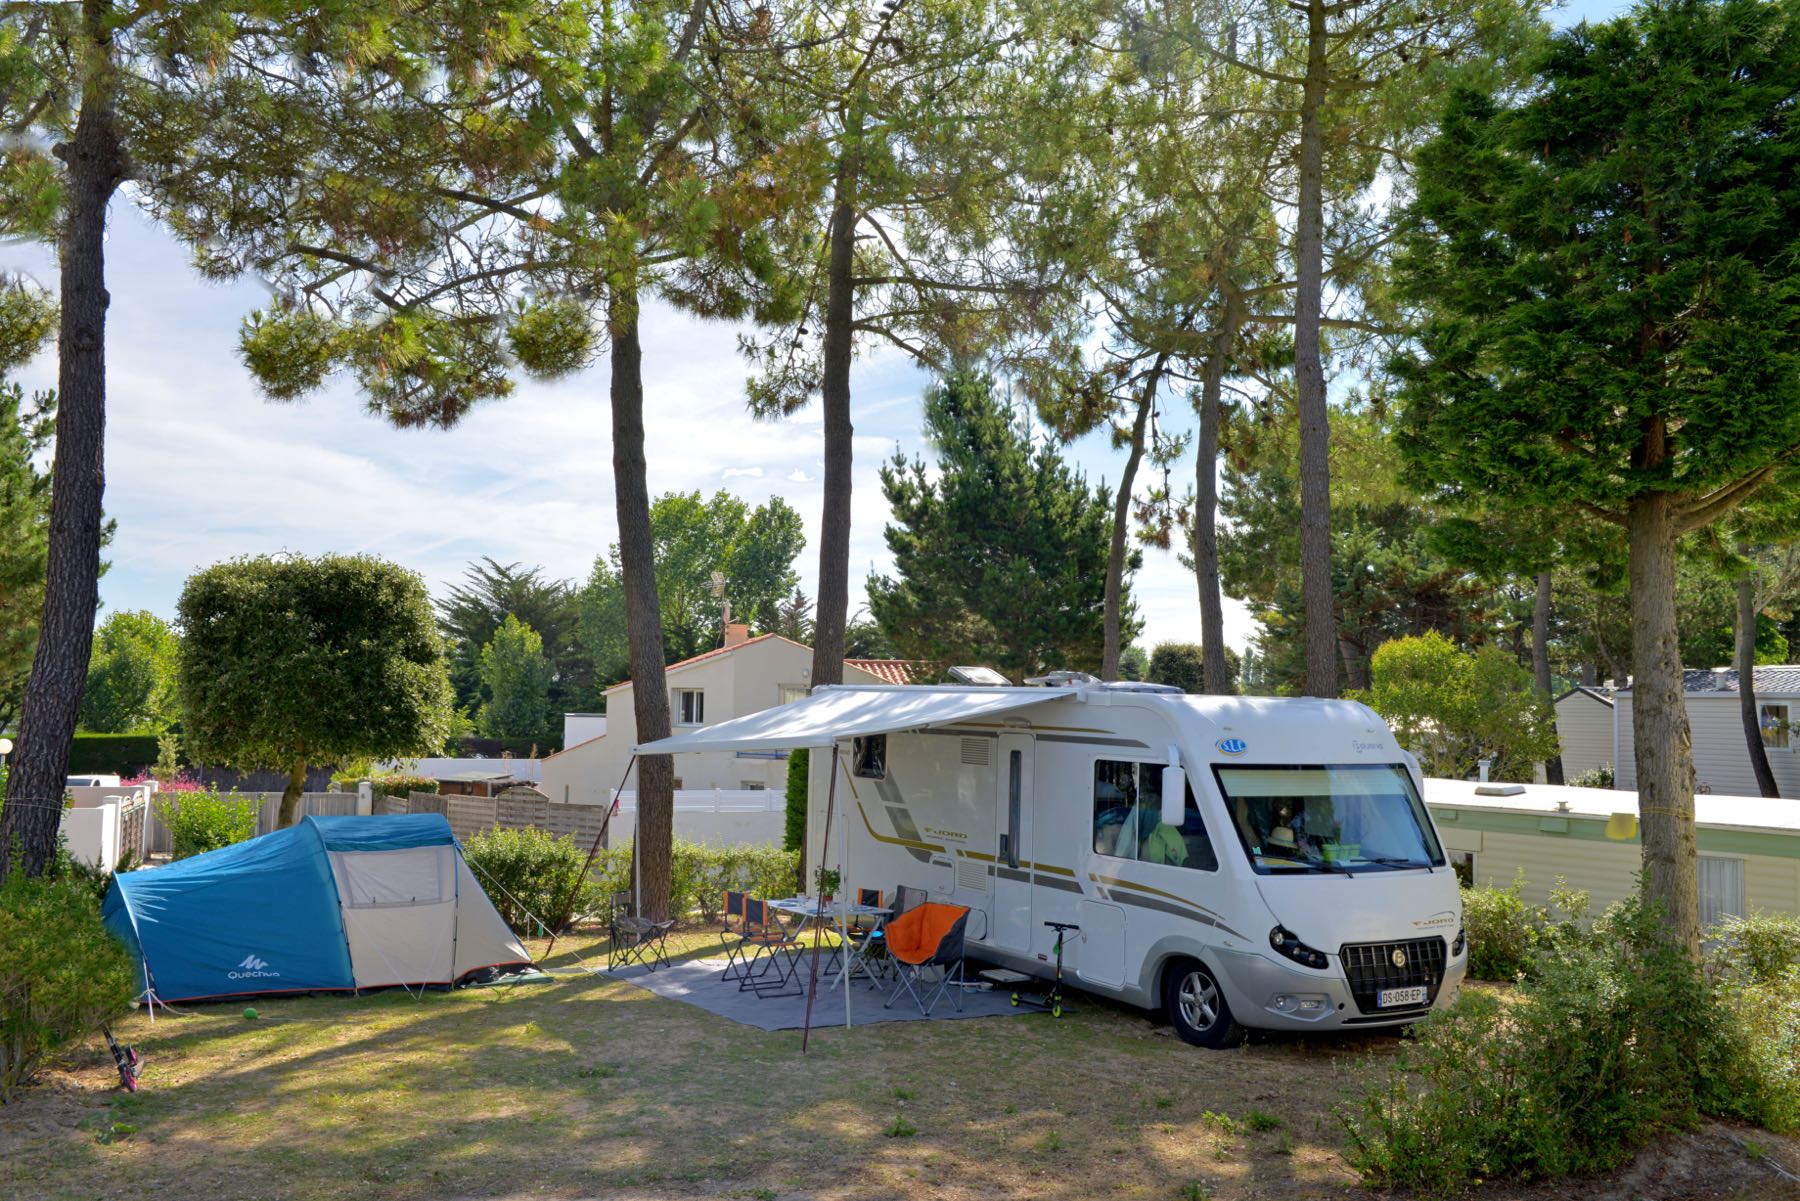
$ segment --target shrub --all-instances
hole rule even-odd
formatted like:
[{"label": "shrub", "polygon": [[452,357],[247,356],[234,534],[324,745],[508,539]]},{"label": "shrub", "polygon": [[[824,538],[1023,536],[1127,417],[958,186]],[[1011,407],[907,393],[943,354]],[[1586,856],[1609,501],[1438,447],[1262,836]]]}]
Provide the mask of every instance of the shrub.
[{"label": "shrub", "polygon": [[90,894],[78,883],[52,878],[33,878],[14,870],[0,886],[0,1102],[7,1102],[30,1080],[48,1056],[125,1013],[138,988],[132,965],[123,947],[104,928]]},{"label": "shrub", "polygon": [[1753,984],[1771,984],[1783,978],[1800,963],[1800,917],[1756,911],[1747,917],[1728,916],[1713,928],[1709,967],[1716,977]]},{"label": "shrub", "polygon": [[1610,764],[1605,764],[1576,775],[1566,781],[1569,786],[1605,789],[1613,789],[1615,782],[1614,767]]},{"label": "shrub", "polygon": [[1549,907],[1526,903],[1521,896],[1526,882],[1522,870],[1507,888],[1473,887],[1463,889],[1464,924],[1470,943],[1470,977],[1482,980],[1511,980],[1529,972],[1539,954],[1568,946],[1588,937],[1583,924],[1590,901],[1587,892],[1568,888],[1560,876],[1551,891]]},{"label": "shrub", "polygon": [[[718,919],[724,890],[740,891],[766,898],[792,895],[799,868],[799,855],[770,845],[713,847],[676,838],[672,850],[671,911],[679,917],[695,916],[709,924]],[[630,887],[630,842],[609,848],[597,864],[604,893],[628,891]]]},{"label": "shrub", "polygon": [[391,796],[405,798],[413,792],[435,794],[439,793],[439,782],[433,778],[415,775],[395,774],[377,777],[371,780],[373,796]]},{"label": "shrub", "polygon": [[546,934],[545,924],[558,920],[558,909],[568,906],[575,917],[600,911],[604,897],[599,860],[586,881],[580,877],[588,852],[569,836],[557,837],[545,830],[529,828],[498,828],[472,836],[463,843],[465,857],[508,926],[523,937]]},{"label": "shrub", "polygon": [[78,733],[74,736],[67,770],[71,774],[115,774],[123,776],[139,773],[155,764],[159,754],[159,737],[155,734],[110,734]]},{"label": "shrub", "polygon": [[260,805],[257,800],[239,796],[235,790],[223,797],[214,789],[178,793],[179,799],[158,799],[157,814],[170,829],[173,845],[173,858],[182,859],[245,841],[255,835]]},{"label": "shrub", "polygon": [[1762,980],[1751,976],[1728,979],[1719,984],[1720,1003],[1730,1020],[1730,1031],[1735,1053],[1728,1063],[1731,1071],[1720,1080],[1715,1090],[1722,1102],[1711,1110],[1723,1116],[1735,1117],[1787,1135],[1800,1131],[1800,966],[1789,965],[1781,975]]},{"label": "shrub", "polygon": [[1511,1004],[1474,989],[1418,1026],[1390,1080],[1367,1093],[1357,1111],[1346,1115],[1353,1164],[1369,1185],[1451,1193],[1487,1177],[1538,1179],[1615,1169],[1660,1132],[1689,1124],[1700,1112],[1777,1124],[1789,1118],[1797,1091],[1792,1064],[1800,1018],[1771,1018],[1776,1030],[1750,1032],[1682,949],[1669,941],[1662,913],[1640,895],[1609,910],[1587,935],[1552,934],[1541,947]]}]

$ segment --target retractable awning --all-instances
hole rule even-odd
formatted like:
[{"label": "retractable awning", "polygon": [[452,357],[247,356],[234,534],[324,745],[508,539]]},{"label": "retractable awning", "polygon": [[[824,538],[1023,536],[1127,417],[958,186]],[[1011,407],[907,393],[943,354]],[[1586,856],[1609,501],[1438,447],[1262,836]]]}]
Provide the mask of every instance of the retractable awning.
[{"label": "retractable awning", "polygon": [[835,740],[955,724],[1036,705],[1076,704],[1073,691],[1056,689],[1020,689],[900,687],[859,689],[827,687],[806,698],[694,731],[635,746],[638,755],[717,751],[731,752],[829,748]]}]

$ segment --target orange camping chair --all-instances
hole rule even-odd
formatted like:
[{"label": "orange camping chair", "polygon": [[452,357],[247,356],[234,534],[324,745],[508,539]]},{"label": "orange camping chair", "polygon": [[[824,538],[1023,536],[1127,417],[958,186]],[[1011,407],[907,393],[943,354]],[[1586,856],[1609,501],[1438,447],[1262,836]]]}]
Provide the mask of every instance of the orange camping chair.
[{"label": "orange camping chair", "polygon": [[[887,924],[884,935],[888,953],[897,967],[899,982],[883,1007],[891,1007],[903,991],[910,995],[928,1017],[946,991],[954,987],[951,997],[956,1010],[961,1011],[961,988],[964,982],[964,947],[969,908],[928,901],[907,911]],[[941,973],[937,986],[928,999],[921,997],[917,986],[927,982],[925,973],[934,967]]]}]

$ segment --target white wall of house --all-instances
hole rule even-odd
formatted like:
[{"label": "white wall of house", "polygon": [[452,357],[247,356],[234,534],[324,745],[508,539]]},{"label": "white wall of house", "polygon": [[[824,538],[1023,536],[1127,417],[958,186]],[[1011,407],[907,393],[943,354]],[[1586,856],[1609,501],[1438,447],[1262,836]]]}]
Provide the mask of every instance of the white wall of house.
[{"label": "white wall of house", "polygon": [[1555,717],[1565,779],[1614,763],[1613,730],[1613,706],[1604,699],[1582,689],[1574,689],[1555,703]]},{"label": "white wall of house", "polygon": [[571,747],[605,734],[607,727],[607,715],[603,713],[564,713],[563,718],[563,748]]},{"label": "white wall of house", "polygon": [[[1723,691],[1717,695],[1688,693],[1686,697],[1697,786],[1712,793],[1734,796],[1756,796],[1759,792],[1744,736],[1737,693]],[[1758,696],[1761,705],[1787,706],[1789,717],[1797,725],[1787,738],[1787,747],[1770,747],[1766,756],[1782,797],[1800,797],[1800,696],[1778,695]],[[1632,723],[1631,693],[1622,691],[1616,698],[1618,727],[1618,754],[1616,788],[1636,789],[1635,746]]]},{"label": "white wall of house", "polygon": [[[670,666],[667,677],[675,733],[694,727],[683,723],[681,692],[697,691],[701,696],[702,725],[712,725],[804,696],[810,682],[811,648],[775,635],[751,640]],[[554,801],[595,804],[610,803],[611,792],[618,787],[638,738],[632,683],[626,682],[607,691],[607,732],[544,759],[541,788]],[[700,753],[679,755],[674,762],[678,788],[685,790],[785,789],[786,755],[742,756],[725,753]],[[880,683],[874,675],[846,665],[846,683]],[[636,773],[624,787],[636,789]]]}]

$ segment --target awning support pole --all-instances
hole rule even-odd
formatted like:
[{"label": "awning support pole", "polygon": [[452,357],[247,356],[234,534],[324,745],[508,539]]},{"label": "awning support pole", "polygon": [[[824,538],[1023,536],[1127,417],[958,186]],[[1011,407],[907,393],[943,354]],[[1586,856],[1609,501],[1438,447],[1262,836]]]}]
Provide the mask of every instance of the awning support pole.
[{"label": "awning support pole", "polygon": [[[635,752],[629,759],[623,776],[604,817],[581,870],[572,878],[568,894],[555,911],[554,920],[549,932],[550,939],[543,956],[547,961],[555,945],[557,933],[574,916],[570,912],[580,888],[580,882],[585,879],[606,837],[611,818],[619,810],[623,790],[637,759]],[[636,852],[634,835],[634,858]]]},{"label": "awning support pole", "polygon": [[[822,888],[816,887],[817,877],[815,876],[815,895],[816,903],[814,929],[815,935],[803,1029],[802,1052],[807,1053],[810,1036],[810,1021],[817,989],[818,977],[818,953],[822,937],[824,902]],[[832,748],[825,828],[823,832],[820,871],[824,870],[826,859],[830,852],[830,838],[833,814],[835,809],[835,787],[838,769],[839,746],[834,738]]]}]

